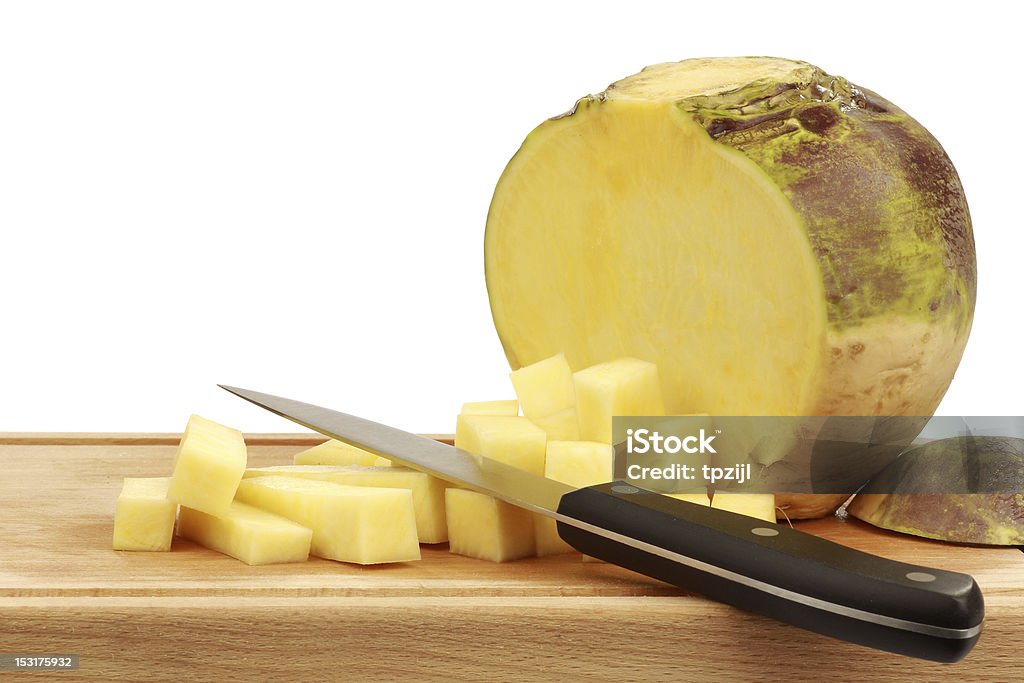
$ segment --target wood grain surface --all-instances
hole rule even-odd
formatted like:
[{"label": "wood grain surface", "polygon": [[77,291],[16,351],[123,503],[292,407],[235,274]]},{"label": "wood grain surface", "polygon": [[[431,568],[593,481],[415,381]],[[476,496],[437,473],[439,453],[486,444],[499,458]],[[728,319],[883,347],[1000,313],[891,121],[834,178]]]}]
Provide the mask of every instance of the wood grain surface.
[{"label": "wood grain surface", "polygon": [[[854,520],[831,519],[797,523],[798,528],[865,551],[900,560],[974,574],[986,597],[987,619],[980,643],[964,661],[953,666],[922,662],[842,643],[700,598],[612,565],[581,562],[577,554],[496,565],[451,555],[444,546],[425,547],[421,562],[369,568],[315,559],[303,564],[251,567],[177,538],[171,553],[134,553],[111,551],[112,515],[122,476],[167,476],[178,435],[100,434],[0,434],[0,653],[56,653],[81,655],[81,669],[57,673],[0,672],[11,679],[42,677],[64,680],[341,680],[624,681],[789,680],[1019,680],[1024,673],[1024,553],[1014,548],[962,547],[884,532]],[[312,435],[250,435],[250,466],[288,463],[293,453],[320,440]]]}]

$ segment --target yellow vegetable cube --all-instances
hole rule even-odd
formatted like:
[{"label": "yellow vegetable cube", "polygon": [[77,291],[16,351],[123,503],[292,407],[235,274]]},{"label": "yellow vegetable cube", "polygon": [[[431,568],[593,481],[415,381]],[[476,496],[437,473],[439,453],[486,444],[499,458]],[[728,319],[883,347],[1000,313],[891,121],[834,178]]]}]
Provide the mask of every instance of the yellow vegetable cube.
[{"label": "yellow vegetable cube", "polygon": [[468,402],[463,404],[461,411],[462,415],[484,415],[507,416],[511,417],[518,416],[519,412],[519,404],[517,400],[498,400],[494,401]]},{"label": "yellow vegetable cube", "polygon": [[475,415],[459,415],[457,422],[455,446],[474,454],[493,459],[542,476],[544,469],[545,446],[547,438],[545,432],[524,417],[510,417]]},{"label": "yellow vegetable cube", "polygon": [[613,480],[613,468],[614,448],[608,444],[590,441],[552,441],[547,444],[546,455],[545,476],[579,488],[609,482]]},{"label": "yellow vegetable cube", "polygon": [[[604,443],[581,441],[551,441],[547,443],[545,473],[546,477],[580,488],[613,481],[613,447]],[[535,521],[537,556],[543,556],[569,552],[574,550],[559,537],[554,519],[537,514]]]},{"label": "yellow vegetable cube", "polygon": [[296,454],[293,459],[293,465],[325,465],[344,466],[351,465],[374,466],[391,466],[390,460],[354,446],[333,439]]},{"label": "yellow vegetable cube", "polygon": [[312,530],[311,554],[321,557],[360,564],[372,564],[418,560],[420,556],[412,494],[409,489],[349,486],[295,477],[281,476],[265,476],[244,479],[238,487],[237,500],[285,517]]},{"label": "yellow vegetable cube", "polygon": [[523,410],[524,415],[531,418],[548,416],[573,407],[576,403],[572,371],[564,355],[560,353],[554,356],[519,369],[511,373],[510,377]]},{"label": "yellow vegetable cube", "polygon": [[[535,474],[544,474],[544,452],[548,437],[543,430],[524,418],[508,418],[480,415],[460,415],[454,443],[460,449],[485,458],[491,458]],[[512,506],[492,498],[494,505],[485,504],[472,497],[457,497],[456,510],[479,509],[491,512],[485,530],[495,536],[484,551],[489,554],[484,558],[505,557],[503,548],[516,555],[525,548],[529,548],[528,555],[534,552],[534,529],[531,521],[528,526],[503,520],[511,515],[513,521],[522,519],[521,511],[507,512]],[[474,520],[458,519],[454,525],[463,530],[463,540],[470,539],[477,543],[480,531],[472,533],[478,526]],[[452,502],[445,507],[449,518],[449,543],[453,543],[452,536]],[[475,544],[460,546],[468,549],[463,555],[473,552]],[[448,488],[445,496],[450,495],[454,488]]]},{"label": "yellow vegetable cube", "polygon": [[550,440],[578,440],[579,434],[577,411],[574,406],[549,416],[529,418],[534,424],[544,430]]},{"label": "yellow vegetable cube", "polygon": [[[768,522],[776,522],[775,494],[721,493],[715,493],[709,507],[719,509],[756,518]],[[708,507],[709,501],[706,493],[693,493],[691,494],[669,494],[675,498]]]},{"label": "yellow vegetable cube", "polygon": [[247,469],[244,478],[279,475],[306,478],[353,486],[362,486],[409,489],[412,493],[419,543],[441,543],[447,541],[447,526],[445,516],[445,490],[449,485],[440,479],[406,467],[323,466],[311,465],[288,465]]},{"label": "yellow vegetable cube", "polygon": [[525,510],[483,494],[463,489],[449,488],[446,492],[446,505],[450,551],[453,553],[495,562],[502,562],[532,556],[535,548],[532,514]]},{"label": "yellow vegetable cube", "polygon": [[118,550],[145,551],[170,551],[178,505],[167,497],[170,478],[125,478],[122,490],[117,500],[114,520],[113,549]]},{"label": "yellow vegetable cube", "polygon": [[222,516],[215,516],[185,507],[181,508],[178,527],[178,535],[251,565],[298,562],[308,559],[313,531],[285,518],[234,500],[227,513]]},{"label": "yellow vegetable cube", "polygon": [[243,436],[239,431],[193,414],[189,420],[175,456],[168,497],[181,505],[215,515],[227,513],[246,466],[247,451]]},{"label": "yellow vegetable cube", "polygon": [[580,439],[612,444],[612,416],[655,416],[664,414],[663,400],[656,364],[632,358],[621,358],[616,360],[595,365],[574,374]]}]

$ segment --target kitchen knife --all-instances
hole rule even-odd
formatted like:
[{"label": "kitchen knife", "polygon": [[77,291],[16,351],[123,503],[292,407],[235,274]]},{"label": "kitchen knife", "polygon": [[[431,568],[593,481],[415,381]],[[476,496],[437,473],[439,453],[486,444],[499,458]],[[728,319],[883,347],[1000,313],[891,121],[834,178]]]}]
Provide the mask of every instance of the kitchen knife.
[{"label": "kitchen knife", "polygon": [[555,519],[561,539],[581,552],[714,599],[831,637],[891,652],[941,662],[956,662],[965,656],[978,641],[983,621],[983,596],[970,575],[902,563],[864,553],[784,526],[675,499],[619,481],[578,489],[427,438],[333,410],[272,395],[223,385],[224,389],[259,406],[324,435],[367,450],[451,482]]}]

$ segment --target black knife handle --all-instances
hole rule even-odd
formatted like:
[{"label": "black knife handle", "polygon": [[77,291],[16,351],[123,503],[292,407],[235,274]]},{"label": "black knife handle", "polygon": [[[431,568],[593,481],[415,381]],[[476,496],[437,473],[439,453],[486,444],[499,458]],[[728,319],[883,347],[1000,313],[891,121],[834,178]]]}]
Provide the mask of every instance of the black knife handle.
[{"label": "black knife handle", "polygon": [[839,639],[895,653],[941,662],[955,662],[963,658],[978,641],[984,614],[983,596],[970,575],[906,564],[867,554],[785,526],[682,501],[619,481],[580,489],[563,496],[557,513],[589,525],[586,529],[558,520],[560,538],[579,551],[725,603]]}]

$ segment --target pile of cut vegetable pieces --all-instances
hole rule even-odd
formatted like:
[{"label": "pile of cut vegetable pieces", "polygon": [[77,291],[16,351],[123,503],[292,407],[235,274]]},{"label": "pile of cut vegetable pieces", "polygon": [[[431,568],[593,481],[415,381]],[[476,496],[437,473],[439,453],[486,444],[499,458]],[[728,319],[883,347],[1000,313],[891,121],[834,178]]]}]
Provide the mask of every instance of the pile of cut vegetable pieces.
[{"label": "pile of cut vegetable pieces", "polygon": [[[331,440],[296,454],[292,464],[247,469],[246,445],[240,431],[194,415],[189,420],[173,461],[170,478],[127,478],[116,504],[113,541],[114,550],[169,551],[174,534],[252,565],[306,561],[309,555],[354,564],[407,562],[420,559],[420,544],[448,543],[453,553],[495,562],[573,552],[559,537],[554,521],[477,492],[467,490],[350,445]],[[518,399],[465,403],[456,423],[456,447],[580,488],[612,480],[611,416],[664,414],[656,365],[625,357],[573,373],[561,353],[510,374]],[[773,495],[717,494],[712,504],[704,494],[676,494],[688,501],[775,521]]]}]

